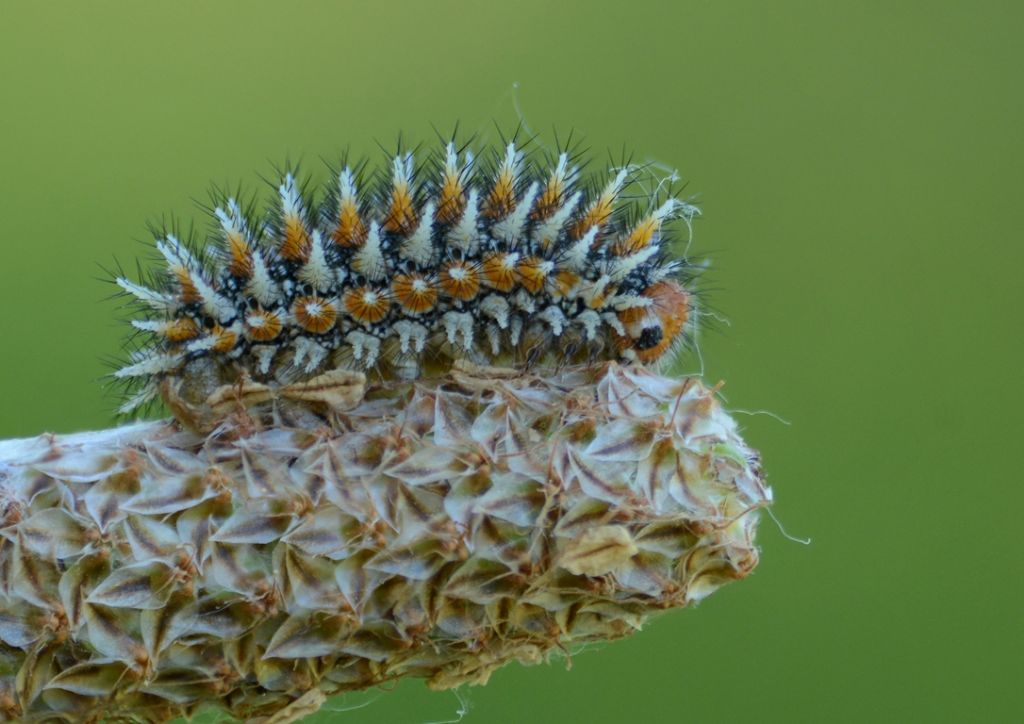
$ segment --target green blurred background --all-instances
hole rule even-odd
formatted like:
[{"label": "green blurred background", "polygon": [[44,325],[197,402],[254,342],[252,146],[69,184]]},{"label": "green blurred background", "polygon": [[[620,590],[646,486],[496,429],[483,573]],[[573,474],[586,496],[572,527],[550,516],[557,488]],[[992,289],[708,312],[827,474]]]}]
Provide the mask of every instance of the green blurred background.
[{"label": "green blurred background", "polygon": [[[788,541],[768,518],[762,523],[763,562],[750,579],[722,590],[695,610],[669,613],[636,637],[573,657],[572,666],[507,667],[485,688],[467,689],[465,722],[1024,721],[1022,588],[1020,440],[1022,405],[1022,90],[1024,5],[1013,2],[514,2],[434,2],[260,3],[6,2],[0,10],[0,400],[0,438],[108,426],[114,403],[98,381],[125,333],[99,266],[146,256],[146,223],[169,213],[200,220],[195,205],[213,182],[257,186],[273,162],[302,157],[311,171],[346,149],[373,154],[397,137],[432,141],[431,123],[494,136],[492,120],[515,125],[514,97],[534,130],[578,130],[598,157],[626,147],[679,169],[704,207],[693,249],[715,260],[706,282],[730,325],[703,337],[706,372],[735,408],[779,414],[740,416],[750,442],[761,449],[777,498],[776,513],[792,534],[814,538],[810,547]],[[462,702],[407,681],[396,688],[340,699],[314,721],[423,723],[457,719]]]}]

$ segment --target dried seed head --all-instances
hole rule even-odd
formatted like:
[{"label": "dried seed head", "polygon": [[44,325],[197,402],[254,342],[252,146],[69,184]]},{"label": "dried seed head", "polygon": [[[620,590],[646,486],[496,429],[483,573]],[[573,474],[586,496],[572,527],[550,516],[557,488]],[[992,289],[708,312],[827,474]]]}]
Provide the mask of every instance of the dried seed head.
[{"label": "dried seed head", "polygon": [[245,428],[225,416],[211,435],[184,432],[175,422],[155,422],[99,433],[0,443],[0,489],[8,508],[22,511],[0,530],[0,638],[10,665],[0,671],[0,691],[13,692],[4,716],[40,721],[72,713],[77,720],[112,718],[164,721],[186,714],[202,703],[221,704],[235,717],[277,716],[280,722],[313,710],[325,696],[407,676],[424,678],[436,689],[485,681],[493,670],[511,660],[537,662],[574,644],[628,636],[660,610],[690,605],[754,568],[756,511],[772,499],[760,476],[758,456],[737,437],[735,424],[700,381],[663,378],[636,364],[569,367],[543,376],[461,363],[437,380],[392,382],[317,415],[288,427],[280,391],[247,407]]}]

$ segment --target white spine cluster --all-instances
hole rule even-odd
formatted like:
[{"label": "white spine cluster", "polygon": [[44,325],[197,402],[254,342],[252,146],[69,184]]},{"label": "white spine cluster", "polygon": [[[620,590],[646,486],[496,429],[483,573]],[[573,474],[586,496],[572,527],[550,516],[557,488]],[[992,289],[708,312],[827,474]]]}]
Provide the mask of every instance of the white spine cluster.
[{"label": "white spine cluster", "polygon": [[401,244],[400,252],[401,257],[421,266],[426,266],[431,262],[434,252],[432,238],[434,219],[436,208],[433,201],[428,201],[425,206],[418,225],[416,229],[410,237]]},{"label": "white spine cluster", "polygon": [[366,241],[356,254],[353,260],[353,268],[368,279],[372,281],[381,281],[386,277],[387,268],[382,249],[382,242],[380,225],[374,220],[370,226]]},{"label": "white spine cluster", "polygon": [[479,249],[480,242],[479,221],[479,191],[473,187],[469,192],[465,210],[449,237],[449,243],[452,247],[460,250],[469,255],[476,254]]}]

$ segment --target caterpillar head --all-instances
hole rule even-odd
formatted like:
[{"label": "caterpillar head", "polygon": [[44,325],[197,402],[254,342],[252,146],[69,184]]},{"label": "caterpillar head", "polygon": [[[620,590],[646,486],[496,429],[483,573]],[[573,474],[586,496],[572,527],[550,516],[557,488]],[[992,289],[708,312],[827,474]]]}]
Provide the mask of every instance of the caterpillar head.
[{"label": "caterpillar head", "polygon": [[616,335],[615,344],[622,357],[632,358],[649,364],[661,360],[679,340],[686,325],[691,316],[691,296],[676,281],[660,281],[643,290],[641,296],[649,301],[646,305],[634,307],[617,313],[625,333]]}]

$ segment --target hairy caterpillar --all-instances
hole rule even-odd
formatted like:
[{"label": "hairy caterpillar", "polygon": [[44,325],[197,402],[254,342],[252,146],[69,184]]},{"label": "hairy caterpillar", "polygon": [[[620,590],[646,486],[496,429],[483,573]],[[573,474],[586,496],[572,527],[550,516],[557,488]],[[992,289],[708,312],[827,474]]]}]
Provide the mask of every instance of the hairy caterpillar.
[{"label": "hairy caterpillar", "polygon": [[329,370],[354,370],[385,379],[413,379],[446,372],[456,360],[522,369],[552,369],[562,364],[607,360],[655,362],[666,357],[693,323],[691,269],[684,259],[670,258],[666,222],[682,216],[688,223],[699,211],[688,202],[636,187],[637,168],[627,165],[585,180],[568,150],[536,161],[512,140],[503,148],[485,150],[481,159],[450,141],[417,165],[411,152],[398,152],[387,169],[367,175],[365,164],[341,168],[321,202],[300,187],[293,172],[284,173],[272,209],[260,219],[233,198],[218,199],[213,212],[216,224],[212,240],[201,251],[167,233],[155,243],[167,266],[152,283],[142,284],[119,275],[115,283],[146,310],[146,318],[131,323],[148,337],[113,375],[129,382],[135,391],[121,408],[126,413],[154,399],[171,379],[195,401],[241,379],[275,387],[310,380]]}]

